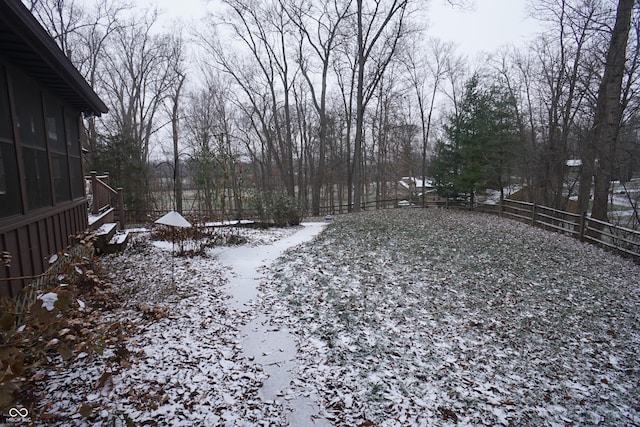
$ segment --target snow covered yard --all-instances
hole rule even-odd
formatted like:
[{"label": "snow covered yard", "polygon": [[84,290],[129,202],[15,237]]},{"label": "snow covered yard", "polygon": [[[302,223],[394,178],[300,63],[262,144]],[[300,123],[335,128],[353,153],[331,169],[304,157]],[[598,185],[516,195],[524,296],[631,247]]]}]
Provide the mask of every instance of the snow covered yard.
[{"label": "snow covered yard", "polygon": [[[56,355],[50,357],[50,364],[36,371],[32,379],[39,404],[31,414],[37,424],[68,426],[106,425],[211,426],[269,426],[286,424],[282,403],[260,399],[258,393],[267,376],[261,366],[243,356],[238,334],[239,328],[248,322],[253,314],[235,309],[228,304],[229,295],[223,290],[227,280],[227,270],[213,257],[175,258],[174,286],[171,270],[171,242],[149,242],[147,235],[142,235],[134,241],[124,254],[111,255],[101,259],[119,303],[105,309],[82,304],[88,317],[98,317],[120,339],[104,343],[104,352],[75,353],[68,362]],[[269,244],[293,233],[297,229],[245,230],[239,231],[250,245]]]},{"label": "snow covered yard", "polygon": [[[35,370],[30,378],[38,404],[29,413],[37,425],[282,426],[307,427],[294,419],[312,420],[315,425],[358,426],[526,425],[640,425],[640,267],[589,245],[498,217],[457,211],[402,209],[339,217],[313,242],[297,246],[265,270],[259,266],[270,264],[283,249],[305,239],[299,229],[241,230],[245,247],[212,249],[207,256],[175,257],[174,285],[171,272],[171,242],[150,242],[143,234],[122,254],[102,258],[110,284],[98,300],[77,303],[86,319],[59,334],[61,342],[83,335],[82,322],[91,319],[107,336],[101,351],[74,351],[67,361],[51,350],[48,365]],[[298,344],[297,353],[275,337],[290,330]],[[267,275],[258,292],[241,289],[243,283],[261,283],[253,274],[258,270]],[[284,371],[289,387],[270,377]],[[262,338],[277,350],[263,354]],[[252,343],[247,331],[258,331],[258,340]],[[304,400],[318,402],[319,408],[309,408]],[[299,419],[290,413],[302,407]]]},{"label": "snow covered yard", "polygon": [[319,238],[281,258],[272,268],[272,279],[262,286],[262,304],[277,322],[294,330],[298,338],[300,371],[295,383],[300,394],[319,393],[327,416],[338,425],[372,426],[511,425],[523,426],[640,425],[640,266],[573,239],[493,216],[454,211],[409,209],[366,213],[338,218]]}]

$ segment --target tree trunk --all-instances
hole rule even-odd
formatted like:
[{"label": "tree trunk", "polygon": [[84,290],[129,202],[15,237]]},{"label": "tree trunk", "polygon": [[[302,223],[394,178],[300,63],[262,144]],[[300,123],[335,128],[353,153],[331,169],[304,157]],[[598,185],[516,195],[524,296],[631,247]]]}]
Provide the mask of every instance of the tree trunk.
[{"label": "tree trunk", "polygon": [[363,27],[362,18],[362,6],[363,0],[357,0],[357,27],[358,49],[358,56],[357,61],[358,65],[356,95],[356,130],[353,163],[353,181],[354,191],[353,195],[354,201],[353,210],[358,213],[361,209],[362,194],[361,191],[361,168],[362,144],[364,120],[364,80],[365,64]]},{"label": "tree trunk", "polygon": [[599,90],[594,125],[592,129],[597,156],[597,161],[595,171],[594,199],[591,217],[603,221],[608,221],[608,201],[609,189],[615,163],[616,148],[622,113],[621,96],[623,75],[626,58],[626,49],[630,27],[632,10],[636,0],[619,0],[617,9],[616,20],[607,54],[604,73]]},{"label": "tree trunk", "polygon": [[181,214],[183,210],[182,199],[182,185],[181,168],[179,156],[179,103],[180,93],[185,80],[185,74],[179,74],[179,79],[177,87],[173,97],[172,116],[171,114],[172,133],[174,156],[174,194],[176,206],[176,211]]}]

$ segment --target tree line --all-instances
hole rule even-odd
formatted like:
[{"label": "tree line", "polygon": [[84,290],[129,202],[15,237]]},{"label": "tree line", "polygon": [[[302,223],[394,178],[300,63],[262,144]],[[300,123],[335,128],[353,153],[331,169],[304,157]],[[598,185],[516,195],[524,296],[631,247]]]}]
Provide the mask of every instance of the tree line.
[{"label": "tree line", "polygon": [[529,12],[543,23],[543,30],[522,49],[507,45],[474,63],[457,52],[454,44],[428,37],[428,2],[421,0],[333,0],[325,3],[306,0],[221,0],[222,8],[188,29],[179,23],[163,29],[158,10],[135,8],[121,0],[23,0],[108,106],[110,113],[100,118],[88,118],[88,168],[109,172],[116,185],[125,187],[127,208],[141,214],[159,207],[167,196],[178,211],[194,208],[205,213],[242,211],[263,206],[274,195],[285,196],[313,214],[340,209],[358,211],[366,203],[396,198],[402,176],[433,180],[442,196],[472,196],[486,188],[504,189],[510,182],[524,185],[529,200],[562,209],[590,210],[595,217],[606,220],[610,180],[628,181],[640,168],[638,77],[640,30],[640,7],[635,0],[531,0]]}]

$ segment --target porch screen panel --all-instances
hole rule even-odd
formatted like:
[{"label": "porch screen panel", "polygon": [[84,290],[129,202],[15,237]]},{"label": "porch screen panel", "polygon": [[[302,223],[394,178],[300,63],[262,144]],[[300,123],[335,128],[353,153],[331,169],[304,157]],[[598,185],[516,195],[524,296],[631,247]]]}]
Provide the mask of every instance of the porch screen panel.
[{"label": "porch screen panel", "polygon": [[26,184],[28,205],[30,210],[44,207],[52,204],[48,158],[46,151],[23,147],[23,157],[24,167],[26,171],[24,179]]},{"label": "porch screen panel", "polygon": [[18,132],[20,139],[20,143],[24,146],[36,147],[43,150],[47,149],[44,131],[42,104],[41,96],[36,84],[31,80],[19,75],[16,73],[11,73],[16,108],[17,124]]},{"label": "porch screen panel", "polygon": [[55,97],[51,95],[46,95],[46,121],[47,135],[49,142],[50,149],[56,152],[66,154],[65,137],[62,107]]},{"label": "porch screen panel", "polygon": [[15,102],[18,134],[18,143],[22,145],[22,157],[24,168],[23,177],[26,187],[28,210],[32,210],[52,205],[51,182],[49,160],[47,150],[47,143],[43,115],[43,107],[41,94],[36,83],[32,80],[18,73],[12,73],[11,77]]},{"label": "porch screen panel", "polygon": [[19,183],[15,147],[13,141],[13,135],[11,115],[10,111],[6,78],[4,67],[0,66],[0,219],[21,213],[21,197],[19,189]]},{"label": "porch screen panel", "polygon": [[13,134],[11,116],[9,104],[8,93],[6,82],[5,68],[0,65],[0,141],[11,142],[13,141]]},{"label": "porch screen panel", "polygon": [[85,196],[84,181],[84,177],[82,167],[81,148],[79,128],[79,113],[75,113],[71,110],[65,108],[65,117],[67,144],[68,159],[69,159],[72,198],[75,199]]},{"label": "porch screen panel", "polygon": [[71,200],[70,173],[67,155],[67,146],[65,133],[63,107],[57,97],[47,94],[45,97],[46,101],[45,105],[46,129],[47,138],[49,143],[49,148],[51,152],[51,168],[54,191],[54,198],[57,203]]},{"label": "porch screen panel", "polygon": [[67,201],[71,199],[70,183],[69,178],[69,170],[66,155],[54,153],[51,154],[52,169],[52,173],[54,185],[55,197],[56,202]]},{"label": "porch screen panel", "polygon": [[0,142],[0,218],[3,218],[21,213],[21,198],[18,183],[18,175],[15,151],[13,144],[4,142]]}]

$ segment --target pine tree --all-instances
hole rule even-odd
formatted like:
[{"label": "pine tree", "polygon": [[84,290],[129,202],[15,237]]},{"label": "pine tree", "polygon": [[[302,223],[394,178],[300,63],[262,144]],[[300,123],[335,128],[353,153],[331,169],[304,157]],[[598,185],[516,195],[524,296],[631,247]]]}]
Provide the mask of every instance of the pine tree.
[{"label": "pine tree", "polygon": [[482,86],[480,78],[476,73],[466,84],[463,99],[457,112],[449,116],[445,129],[446,139],[437,144],[434,165],[434,176],[441,193],[450,197],[462,195],[469,197],[472,204],[475,200],[475,193],[490,186],[503,187],[505,177],[509,174],[514,158],[514,149],[518,139],[517,115],[515,113],[515,102],[506,90],[495,85],[487,89]]}]

